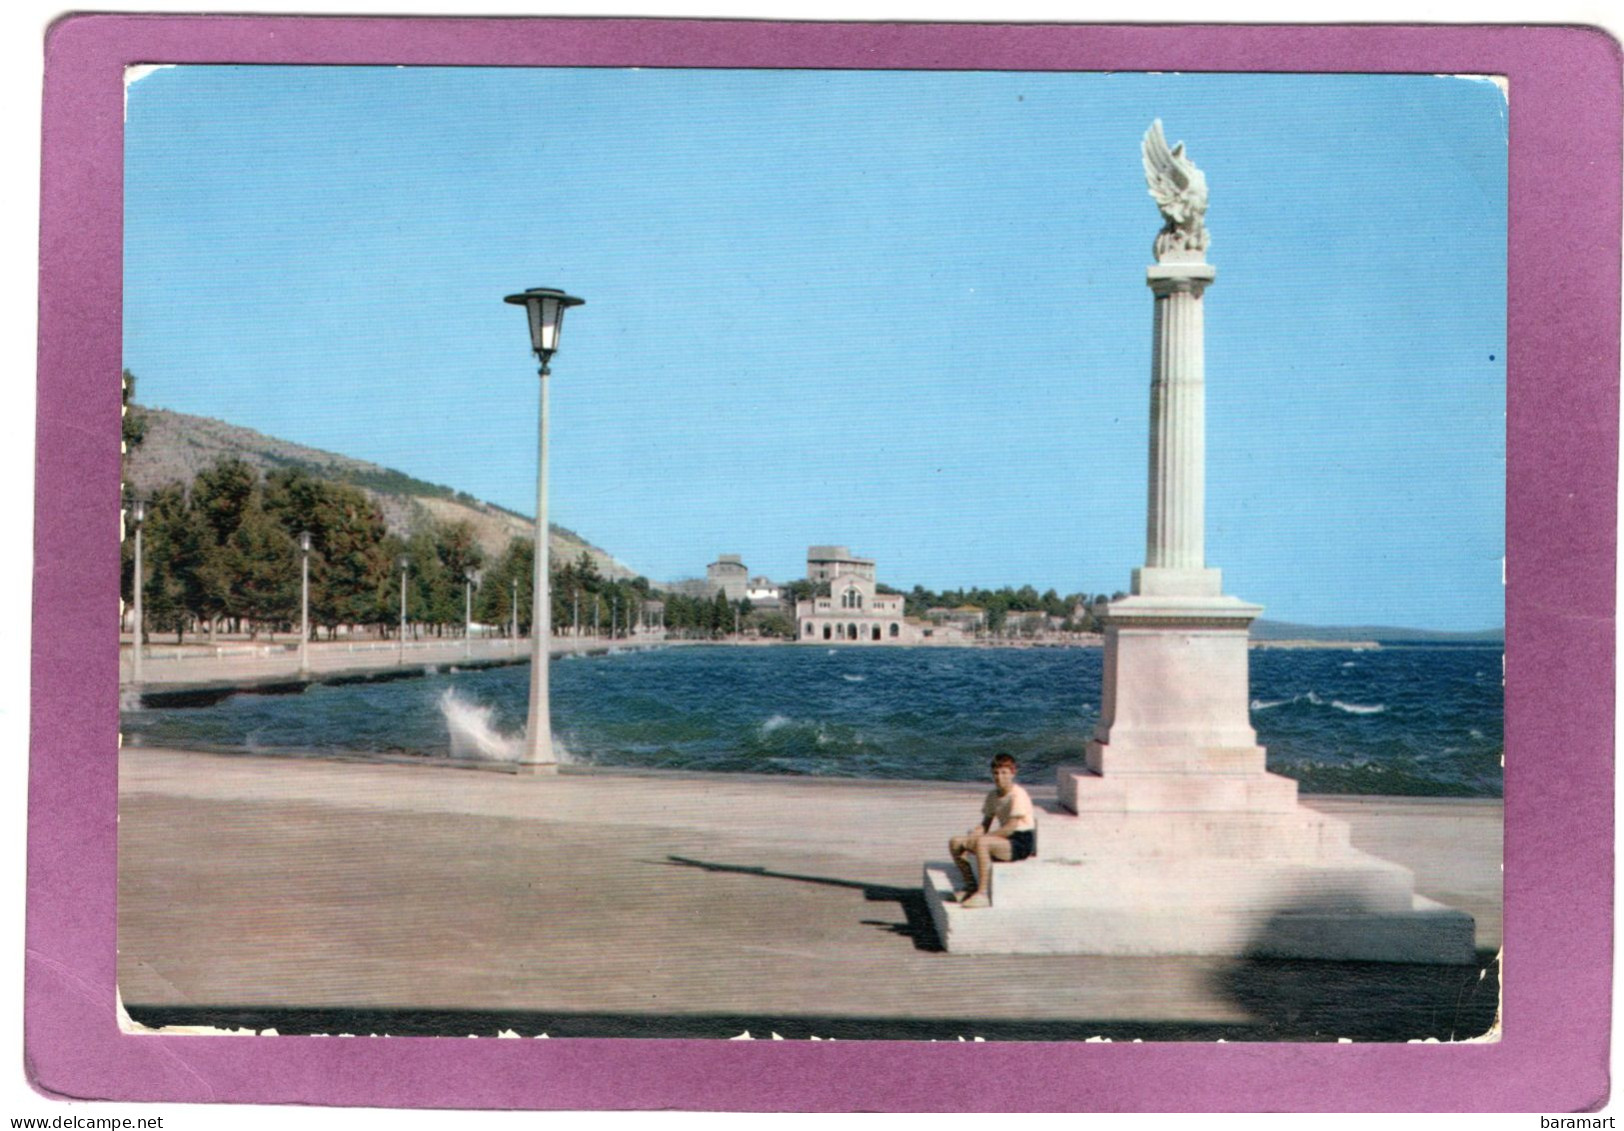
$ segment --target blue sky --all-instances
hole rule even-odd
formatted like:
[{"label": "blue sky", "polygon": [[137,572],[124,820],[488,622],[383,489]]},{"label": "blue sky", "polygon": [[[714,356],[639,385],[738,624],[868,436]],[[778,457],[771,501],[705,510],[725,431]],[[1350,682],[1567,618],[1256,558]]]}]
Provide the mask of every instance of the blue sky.
[{"label": "blue sky", "polygon": [[183,67],[154,72],[129,88],[126,155],[125,356],[143,403],[212,417],[389,466],[533,514],[537,384],[522,315],[501,296],[528,286],[560,286],[588,300],[569,317],[551,380],[551,515],[657,581],[696,575],[722,551],[779,580],[802,575],[807,544],[841,543],[878,560],[881,579],[900,586],[1022,585],[1090,592],[1123,589],[1144,555],[1151,296],[1143,280],[1159,218],[1140,171],[1139,138],[1155,116],[1208,174],[1216,283],[1207,293],[1208,563],[1224,570],[1226,592],[1263,604],[1272,619],[1474,629],[1503,623],[1506,101],[1491,83],[1447,77],[866,72]]}]

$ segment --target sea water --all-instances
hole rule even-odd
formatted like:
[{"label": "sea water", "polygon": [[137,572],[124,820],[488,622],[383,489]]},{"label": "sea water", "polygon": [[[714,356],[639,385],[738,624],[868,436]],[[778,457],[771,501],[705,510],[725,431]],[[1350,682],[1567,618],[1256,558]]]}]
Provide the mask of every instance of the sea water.
[{"label": "sea water", "polygon": [[[607,766],[891,779],[984,780],[990,755],[1007,750],[1019,759],[1026,782],[1046,781],[1057,764],[1078,761],[1099,716],[1102,652],[1097,649],[813,648],[787,647],[680,647],[554,659],[550,673],[554,735],[576,763]],[[1499,797],[1502,788],[1503,700],[1501,651],[1492,647],[1390,647],[1379,649],[1256,649],[1251,654],[1251,718],[1272,770],[1298,779],[1306,792]],[[476,670],[447,669],[415,678],[313,686],[292,695],[237,694],[207,707],[147,707],[122,713],[127,744],[323,756],[508,760],[525,728],[529,668],[518,665]]]}]

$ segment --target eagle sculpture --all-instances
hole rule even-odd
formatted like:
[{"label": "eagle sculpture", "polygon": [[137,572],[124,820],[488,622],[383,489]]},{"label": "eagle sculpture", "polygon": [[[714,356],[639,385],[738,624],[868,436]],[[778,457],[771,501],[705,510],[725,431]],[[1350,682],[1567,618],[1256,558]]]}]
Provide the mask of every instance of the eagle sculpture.
[{"label": "eagle sculpture", "polygon": [[1157,118],[1143,138],[1143,163],[1150,195],[1155,199],[1165,222],[1155,241],[1155,255],[1159,262],[1170,252],[1180,251],[1204,253],[1209,245],[1209,235],[1203,222],[1208,200],[1205,176],[1185,154],[1183,141],[1169,149],[1160,122]]}]

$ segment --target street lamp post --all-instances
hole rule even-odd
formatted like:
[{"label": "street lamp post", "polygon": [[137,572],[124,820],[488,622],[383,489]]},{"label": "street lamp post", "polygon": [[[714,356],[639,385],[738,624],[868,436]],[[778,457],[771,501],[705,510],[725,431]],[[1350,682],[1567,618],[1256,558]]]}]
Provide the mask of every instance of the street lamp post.
[{"label": "street lamp post", "polygon": [[572,637],[578,638],[580,634],[579,595],[579,590],[575,590],[572,594],[572,604],[573,608],[572,619]]},{"label": "street lamp post", "polygon": [[309,653],[308,649],[310,633],[309,616],[309,558],[312,541],[312,534],[307,530],[300,533],[299,542],[302,558],[301,581],[301,633],[299,658],[299,667],[301,675],[307,675],[309,671]]},{"label": "street lamp post", "polygon": [[551,735],[548,671],[551,618],[550,573],[547,508],[547,470],[548,377],[551,357],[557,351],[564,313],[570,307],[583,304],[584,300],[551,288],[533,288],[505,297],[505,302],[526,308],[533,350],[539,362],[540,387],[538,429],[537,511],[534,574],[532,661],[526,744],[520,768],[533,773],[551,773],[557,770]]},{"label": "street lamp post", "polygon": [[131,514],[134,531],[133,574],[133,602],[134,636],[132,656],[132,683],[139,686],[143,681],[143,635],[144,631],[142,594],[143,588],[142,540],[145,512],[144,500],[136,499],[132,501]]},{"label": "street lamp post", "polygon": [[409,570],[410,560],[407,555],[401,554],[397,560],[397,565],[401,572],[400,608],[399,641],[399,665],[404,667],[405,661],[406,633],[407,629],[407,577]]},{"label": "street lamp post", "polygon": [[511,582],[512,599],[510,612],[511,620],[511,649],[516,655],[518,647],[519,626],[518,611],[518,580],[515,576]]},{"label": "street lamp post", "polygon": [[473,589],[479,584],[480,573],[476,568],[466,571],[465,578],[465,658],[471,658],[472,626],[471,596]]}]

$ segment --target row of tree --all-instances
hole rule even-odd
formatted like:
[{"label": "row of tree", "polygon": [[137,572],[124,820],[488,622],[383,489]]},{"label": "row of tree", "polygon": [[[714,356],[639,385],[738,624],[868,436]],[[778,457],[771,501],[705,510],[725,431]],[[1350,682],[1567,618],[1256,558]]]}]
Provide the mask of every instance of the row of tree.
[{"label": "row of tree", "polygon": [[[472,594],[473,621],[528,634],[532,617],[534,540],[515,537],[500,555],[488,561],[470,523],[425,521],[405,540],[389,532],[377,503],[358,487],[321,478],[297,468],[279,469],[261,478],[250,464],[229,458],[196,475],[190,484],[173,484],[156,491],[146,503],[142,534],[144,623],[149,631],[174,632],[180,641],[188,631],[277,632],[296,628],[300,617],[302,533],[309,533],[309,606],[313,633],[370,627],[382,635],[397,630],[404,582],[405,615],[412,633],[460,633],[466,618],[469,579],[478,573],[479,584]],[[576,561],[560,563],[551,570],[552,630],[580,629],[623,635],[642,620],[653,593],[646,579],[609,580],[584,551]],[[133,538],[124,542],[123,596],[130,603],[134,593]]]}]

